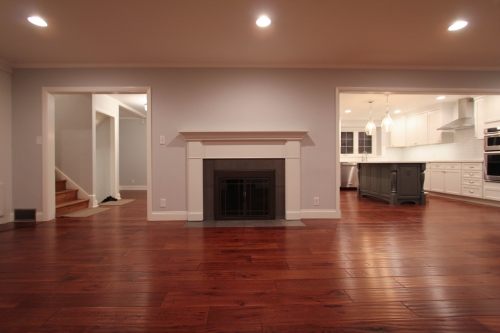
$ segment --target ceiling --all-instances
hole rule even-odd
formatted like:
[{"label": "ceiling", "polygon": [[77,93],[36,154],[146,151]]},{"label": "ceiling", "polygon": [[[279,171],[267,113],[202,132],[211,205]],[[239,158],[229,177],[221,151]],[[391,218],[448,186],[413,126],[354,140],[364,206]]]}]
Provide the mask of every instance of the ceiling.
[{"label": "ceiling", "polygon": [[[0,5],[0,61],[11,67],[76,67],[127,66],[218,67],[367,68],[452,69],[500,70],[500,44],[497,37],[500,27],[500,0],[235,0],[42,0],[1,0]],[[49,27],[41,28],[28,23],[27,16],[39,15],[47,21]],[[453,32],[447,31],[448,26],[459,18],[470,23],[465,29]],[[273,23],[267,28],[258,28],[254,22],[262,14],[267,14]]]},{"label": "ceiling", "polygon": [[[370,111],[370,105],[369,101],[373,101],[372,106],[372,115],[373,119],[383,119],[385,115],[387,107],[387,98],[385,94],[362,93],[341,93],[339,99],[340,117],[344,120],[368,120]],[[445,99],[437,101],[437,97],[444,95],[439,95],[399,94],[390,94],[388,109],[391,117],[395,118],[409,112],[415,111],[430,107],[435,106],[441,103],[456,103],[459,99],[467,97],[478,97],[475,95],[445,95]],[[399,115],[393,112],[400,109]],[[351,113],[346,113],[345,110],[351,110]]]}]

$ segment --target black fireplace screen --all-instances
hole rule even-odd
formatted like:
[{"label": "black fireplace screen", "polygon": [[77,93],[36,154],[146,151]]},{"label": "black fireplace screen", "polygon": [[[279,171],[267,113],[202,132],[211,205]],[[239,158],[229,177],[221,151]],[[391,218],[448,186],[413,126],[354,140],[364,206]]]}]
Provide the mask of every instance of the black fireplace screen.
[{"label": "black fireplace screen", "polygon": [[243,219],[275,219],[275,171],[231,171],[214,171],[215,179],[214,199],[215,207],[214,214],[216,219],[228,219],[232,220]]}]

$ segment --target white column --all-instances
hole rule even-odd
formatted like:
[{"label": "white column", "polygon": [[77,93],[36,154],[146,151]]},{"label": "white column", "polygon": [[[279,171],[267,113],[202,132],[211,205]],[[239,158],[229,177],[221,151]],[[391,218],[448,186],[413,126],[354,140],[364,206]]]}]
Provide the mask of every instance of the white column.
[{"label": "white column", "polygon": [[188,179],[188,221],[203,221],[203,144],[199,141],[189,141],[187,149],[188,157],[187,173]]},{"label": "white column", "polygon": [[300,199],[301,192],[300,187],[301,189],[300,150],[300,141],[287,141],[285,145],[285,180],[286,184],[285,187],[285,216],[287,220],[301,220],[301,197]]}]

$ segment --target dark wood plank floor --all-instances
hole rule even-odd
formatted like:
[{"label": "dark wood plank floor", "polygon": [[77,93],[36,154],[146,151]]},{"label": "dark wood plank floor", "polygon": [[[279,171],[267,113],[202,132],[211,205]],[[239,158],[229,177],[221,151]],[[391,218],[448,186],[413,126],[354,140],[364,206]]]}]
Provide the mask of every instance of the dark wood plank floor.
[{"label": "dark wood plank floor", "polygon": [[303,220],[307,227],[243,228],[182,228],[185,222],[146,222],[146,193],[139,191],[123,191],[121,197],[137,199],[130,204],[109,207],[108,211],[86,218],[61,218],[32,227],[0,231],[0,332],[416,332],[500,332],[500,209],[433,197],[426,206],[407,205],[392,207],[385,203],[366,198],[358,198],[354,191],[341,192],[342,220]]}]

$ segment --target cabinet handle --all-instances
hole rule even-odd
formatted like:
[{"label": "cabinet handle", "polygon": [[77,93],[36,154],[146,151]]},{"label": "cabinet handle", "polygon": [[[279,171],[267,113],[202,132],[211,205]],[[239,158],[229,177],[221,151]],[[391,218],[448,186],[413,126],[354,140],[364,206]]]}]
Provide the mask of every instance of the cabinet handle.
[{"label": "cabinet handle", "polygon": [[451,168],[455,168],[455,166],[453,165],[451,165]]},{"label": "cabinet handle", "polygon": [[471,184],[475,182],[473,181],[469,181],[470,184],[471,182]]},{"label": "cabinet handle", "polygon": [[469,190],[469,193],[474,193],[474,191],[473,190]]},{"label": "cabinet handle", "polygon": [[474,168],[474,166],[469,166],[469,168]]},{"label": "cabinet handle", "polygon": [[469,173],[470,176],[474,176],[474,173]]}]

